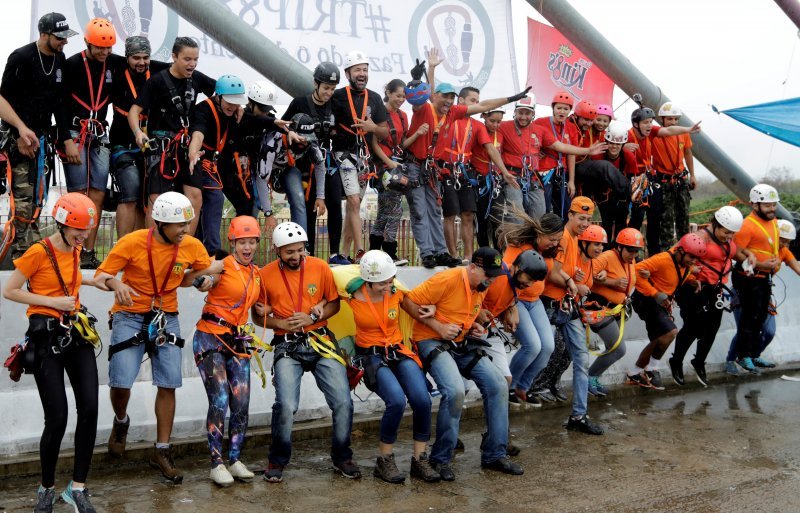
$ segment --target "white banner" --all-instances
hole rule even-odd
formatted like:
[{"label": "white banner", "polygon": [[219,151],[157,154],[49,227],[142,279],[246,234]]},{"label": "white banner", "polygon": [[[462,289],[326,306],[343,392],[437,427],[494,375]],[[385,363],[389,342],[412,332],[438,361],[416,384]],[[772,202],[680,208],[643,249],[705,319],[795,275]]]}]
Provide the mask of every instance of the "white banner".
[{"label": "white banner", "polygon": [[[468,85],[480,88],[485,98],[510,95],[518,89],[511,20],[510,0],[423,0],[415,2],[372,0],[223,0],[219,8],[228,8],[244,22],[255,28],[308,68],[313,69],[319,62],[329,60],[341,65],[344,54],[358,48],[371,56],[370,88],[382,92],[383,85],[395,78],[410,80],[409,72],[417,58],[424,59],[426,48],[437,47],[446,60],[436,71],[436,80],[450,82],[457,88]],[[247,83],[263,79],[258,73],[238,60],[232,51],[227,49],[156,0],[34,0],[32,26],[33,39],[37,37],[36,22],[42,14],[52,11],[63,12],[72,28],[80,32],[92,17],[110,18],[117,30],[118,41],[114,51],[124,53],[124,39],[130,35],[147,35],[153,47],[153,58],[168,61],[175,36],[190,36],[198,41],[201,53],[198,69],[212,77],[228,73],[239,74]],[[77,35],[66,48],[68,56],[84,48]],[[288,104],[290,99],[285,95],[278,99],[280,104]]]}]

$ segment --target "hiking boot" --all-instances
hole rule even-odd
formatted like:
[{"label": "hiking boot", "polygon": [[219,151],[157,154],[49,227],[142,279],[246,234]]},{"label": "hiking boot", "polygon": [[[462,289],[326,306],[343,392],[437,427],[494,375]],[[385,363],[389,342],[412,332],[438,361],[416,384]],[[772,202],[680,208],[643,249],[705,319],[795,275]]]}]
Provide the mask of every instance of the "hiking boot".
[{"label": "hiking boot", "polygon": [[97,258],[95,250],[82,249],[80,257],[80,269],[96,269],[100,267],[101,263]]},{"label": "hiking boot", "polygon": [[753,359],[752,362],[756,367],[765,368],[775,368],[776,364],[770,361],[760,357]]},{"label": "hiking boot", "polygon": [[340,254],[335,254],[330,256],[329,260],[329,264],[336,265],[350,265],[351,261],[346,257]]},{"label": "hiking boot", "polygon": [[545,402],[556,402],[556,398],[549,390],[543,389],[532,390],[531,394],[535,395],[541,400]]},{"label": "hiking boot", "polygon": [[405,475],[401,472],[399,470],[395,462],[394,454],[390,454],[385,456],[378,456],[376,460],[376,466],[374,470],[374,476],[379,477],[388,483],[399,484],[405,482]]},{"label": "hiking boot", "polygon": [[357,479],[361,478],[361,472],[359,467],[351,460],[346,461],[338,464],[334,464],[334,468],[340,472],[344,477],[351,479]]},{"label": "hiking boot", "polygon": [[692,359],[690,362],[696,374],[698,381],[706,388],[708,383],[706,374],[705,365],[703,362],[699,362],[695,359]]},{"label": "hiking boot", "polygon": [[274,483],[278,483],[282,481],[282,475],[284,466],[279,464],[269,463],[267,470],[264,471],[263,479],[268,482]]},{"label": "hiking boot", "polygon": [[234,482],[234,478],[233,477],[224,464],[220,464],[210,470],[210,477],[213,482],[220,486],[224,487],[228,486]]},{"label": "hiking boot", "polygon": [[653,370],[651,371],[645,370],[645,373],[648,378],[653,389],[660,391],[665,389],[662,382],[660,372],[657,370]]},{"label": "hiking boot", "polygon": [[735,376],[741,375],[740,374],[737,367],[735,362],[733,361],[726,361],[724,370],[727,374]]},{"label": "hiking boot", "polygon": [[654,388],[651,383],[649,378],[644,371],[643,371],[638,374],[632,375],[626,375],[625,384],[632,385],[636,385],[641,387],[650,389]]},{"label": "hiking boot", "polygon": [[737,364],[743,369],[752,374],[760,374],[760,370],[755,367],[750,357],[746,357],[737,360]]},{"label": "hiking boot", "polygon": [[428,269],[432,269],[436,267],[437,265],[437,260],[435,256],[433,255],[428,255],[424,257],[422,257],[422,266]]},{"label": "hiking boot", "polygon": [[481,467],[487,470],[492,470],[501,472],[512,475],[523,475],[524,471],[522,467],[509,459],[509,458],[505,456],[491,462],[485,463],[481,462]]},{"label": "hiking boot", "polygon": [[179,484],[183,481],[183,476],[181,473],[175,466],[172,454],[171,447],[163,448],[159,448],[154,445],[154,450],[149,462],[151,467],[157,469],[162,473],[163,477],[175,484]]},{"label": "hiking boot", "polygon": [[71,480],[70,482],[62,493],[61,496],[62,500],[67,504],[73,507],[75,513],[96,513],[96,511],[89,500],[89,494],[87,489],[75,490],[72,487],[73,482]]},{"label": "hiking boot", "polygon": [[608,389],[602,385],[599,380],[599,377],[595,376],[589,376],[589,380],[588,391],[591,395],[598,397],[604,397],[608,395]]},{"label": "hiking boot", "polygon": [[455,474],[453,470],[452,465],[448,463],[441,463],[435,462],[431,464],[434,471],[440,475],[442,481],[455,481]]},{"label": "hiking boot", "polygon": [[231,475],[236,479],[240,480],[245,481],[249,480],[255,477],[255,474],[251,471],[240,461],[236,461],[235,463],[231,464],[228,470]]},{"label": "hiking boot", "polygon": [[560,402],[566,402],[568,398],[561,387],[559,385],[555,385],[549,389],[550,392],[555,399]]},{"label": "hiking boot", "polygon": [[429,483],[439,482],[441,480],[441,476],[434,470],[429,461],[427,453],[421,453],[419,459],[412,456],[411,462],[410,473],[411,476]]},{"label": "hiking boot", "polygon": [[604,432],[602,428],[590,421],[589,416],[585,414],[577,417],[570,416],[566,425],[567,430],[578,431],[586,434],[597,435],[602,435]]},{"label": "hiking boot", "polygon": [[359,249],[357,252],[353,261],[353,263],[357,263],[356,264],[360,263],[361,259],[366,252],[364,249]]},{"label": "hiking boot", "polygon": [[37,501],[34,509],[34,513],[52,513],[54,504],[56,499],[54,488],[45,488],[40,485],[37,492]]},{"label": "hiking boot", "polygon": [[125,455],[126,441],[128,432],[130,425],[130,419],[128,416],[124,422],[117,421],[116,415],[112,423],[112,428],[108,442],[108,452],[111,456],[118,457],[122,457]]},{"label": "hiking boot", "polygon": [[673,355],[673,357],[669,358],[668,361],[672,376],[674,381],[677,385],[682,386],[685,384],[685,381],[681,363],[676,360]]},{"label": "hiking boot", "polygon": [[446,266],[452,268],[461,265],[461,259],[456,258],[447,253],[442,253],[435,256],[437,265]]}]

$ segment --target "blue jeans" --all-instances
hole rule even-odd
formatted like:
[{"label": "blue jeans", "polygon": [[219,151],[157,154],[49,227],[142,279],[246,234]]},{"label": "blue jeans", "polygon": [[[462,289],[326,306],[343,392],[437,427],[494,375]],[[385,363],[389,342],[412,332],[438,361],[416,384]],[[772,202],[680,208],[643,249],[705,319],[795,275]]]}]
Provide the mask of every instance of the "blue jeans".
[{"label": "blue jeans", "polygon": [[207,172],[203,172],[202,207],[200,213],[200,222],[202,233],[202,242],[210,256],[223,246],[221,246],[220,231],[225,196],[222,189],[210,188],[211,187],[218,187],[218,185]]},{"label": "blue jeans", "polygon": [[[155,387],[173,389],[180,388],[182,384],[182,365],[181,348],[175,345],[167,343],[157,349],[150,358],[152,375],[152,382]],[[109,381],[109,386],[114,388],[131,389],[138,375],[145,352],[145,344],[139,344],[128,348],[114,354],[108,365]],[[124,311],[119,311],[113,314],[113,325],[109,347],[128,340],[142,330],[144,318],[143,314],[137,314]],[[180,337],[180,327],[177,314],[166,314],[166,333]]]},{"label": "blue jeans", "polygon": [[[107,134],[99,138],[89,135],[83,148],[79,148],[81,164],[72,164],[64,163],[64,174],[68,192],[85,192],[90,188],[100,191],[106,192],[110,166],[110,153]],[[69,132],[73,139],[81,135],[76,131]]]},{"label": "blue jeans", "polygon": [[520,348],[513,357],[510,364],[512,379],[511,387],[528,391],[532,385],[535,378],[546,366],[554,349],[554,338],[552,329],[543,303],[539,300],[532,302],[520,300],[518,309],[520,321],[514,334],[520,342]]},{"label": "blue jeans", "polygon": [[[776,316],[772,315],[767,315],[767,318],[762,326],[761,333],[760,343],[756,357],[759,357],[773,339],[776,333]],[[726,360],[729,361],[735,361],[737,353],[737,333],[732,338]],[[738,329],[738,327],[741,314],[741,308],[736,308],[732,312]]]},{"label": "blue jeans", "polygon": [[385,409],[380,426],[380,442],[387,444],[395,443],[406,404],[406,396],[413,412],[413,440],[424,442],[430,440],[430,429],[432,417],[431,408],[431,400],[427,387],[427,382],[423,373],[419,366],[411,358],[405,358],[395,363],[390,363],[391,367],[385,366],[380,367],[377,373],[377,394],[385,401]]},{"label": "blue jeans", "polygon": [[[406,194],[409,206],[413,235],[419,249],[421,257],[431,256],[447,252],[443,230],[442,209],[437,199],[436,194],[427,181],[418,187],[410,188]],[[407,163],[408,177],[412,181],[417,180],[421,182],[424,178],[419,163]]]},{"label": "blue jeans", "polygon": [[588,409],[588,377],[589,355],[586,343],[585,327],[580,319],[573,319],[567,323],[562,327],[565,343],[572,359],[573,377],[573,405],[572,416],[585,415]]},{"label": "blue jeans", "polygon": [[289,167],[281,172],[280,179],[284,187],[286,198],[289,204],[291,221],[299,225],[308,232],[307,227],[307,221],[305,195],[303,187],[301,171],[295,167]]},{"label": "blue jeans", "polygon": [[[300,385],[304,372],[302,363],[289,356],[283,356],[274,366],[274,379],[276,396],[272,414],[272,442],[269,452],[269,463],[286,466],[291,458],[291,437],[294,415],[299,407]],[[334,359],[320,358],[312,371],[318,386],[324,395],[327,403],[332,412],[332,441],[331,458],[336,465],[352,459],[353,454],[349,444],[352,427],[353,406],[345,367]]]},{"label": "blue jeans", "polygon": [[[430,462],[448,464],[451,460],[457,439],[465,392],[464,383],[459,369],[465,368],[473,359],[473,354],[459,355],[446,351],[439,354],[430,364],[429,372],[433,378],[441,395],[436,427],[436,439],[432,447]],[[506,455],[508,439],[508,393],[507,382],[501,371],[487,358],[481,358],[474,367],[469,378],[476,383],[482,395],[487,429],[487,435],[483,443],[481,459],[482,463],[490,463]],[[440,344],[441,340],[429,339],[418,342],[419,353],[423,360]]]}]

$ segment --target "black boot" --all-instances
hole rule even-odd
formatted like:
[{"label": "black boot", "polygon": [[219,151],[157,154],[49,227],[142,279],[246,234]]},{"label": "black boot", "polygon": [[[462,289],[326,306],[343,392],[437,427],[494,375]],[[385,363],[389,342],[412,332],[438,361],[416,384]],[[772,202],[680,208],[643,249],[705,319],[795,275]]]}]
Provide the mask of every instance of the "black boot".
[{"label": "black boot", "polygon": [[380,250],[384,240],[383,236],[376,235],[370,234],[369,237],[369,250]]},{"label": "black boot", "polygon": [[405,259],[400,259],[397,255],[397,250],[398,244],[396,241],[392,242],[386,241],[384,240],[382,244],[382,250],[389,255],[397,266],[404,266],[408,264],[408,261]]}]

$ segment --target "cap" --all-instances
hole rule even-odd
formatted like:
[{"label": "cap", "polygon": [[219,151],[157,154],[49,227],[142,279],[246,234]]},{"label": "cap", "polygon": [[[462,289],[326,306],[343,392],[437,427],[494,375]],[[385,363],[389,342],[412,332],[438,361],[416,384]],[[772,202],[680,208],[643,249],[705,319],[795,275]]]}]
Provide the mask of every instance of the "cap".
[{"label": "cap", "polygon": [[500,276],[503,272],[501,254],[496,250],[489,247],[482,247],[473,253],[471,262],[477,266],[483,269],[487,277],[495,277]]},{"label": "cap", "polygon": [[249,100],[244,92],[239,94],[225,94],[221,95],[222,99],[231,104],[238,105],[247,105]]},{"label": "cap", "polygon": [[292,129],[300,136],[304,137],[309,142],[316,142],[317,140],[315,130],[316,126],[313,118],[306,114],[302,113],[297,113],[292,117],[291,122]]},{"label": "cap", "polygon": [[590,198],[583,196],[576,196],[572,201],[570,208],[570,211],[578,213],[583,214],[593,215],[595,206],[594,202]]},{"label": "cap", "polygon": [[441,94],[456,94],[456,90],[452,84],[443,82],[436,86],[434,92]]},{"label": "cap", "polygon": [[151,54],[151,46],[149,41],[146,37],[140,36],[131,36],[125,39],[125,56],[128,57],[140,53]]},{"label": "cap", "polygon": [[38,29],[39,33],[51,34],[60,38],[68,38],[77,35],[78,32],[71,30],[65,16],[62,13],[50,12],[41,17],[38,22]]}]

